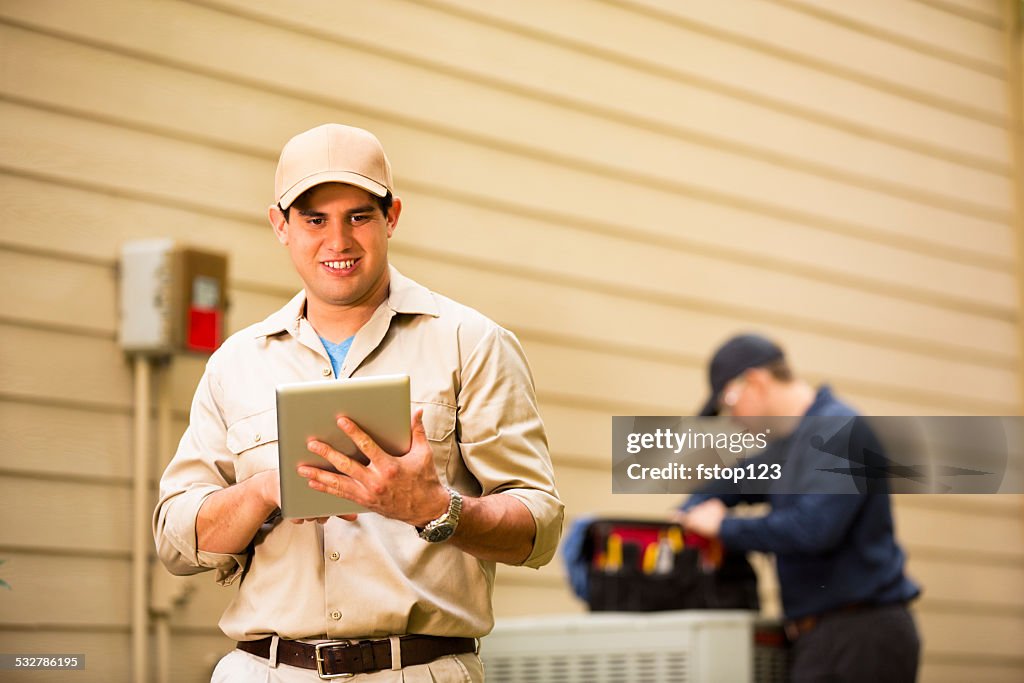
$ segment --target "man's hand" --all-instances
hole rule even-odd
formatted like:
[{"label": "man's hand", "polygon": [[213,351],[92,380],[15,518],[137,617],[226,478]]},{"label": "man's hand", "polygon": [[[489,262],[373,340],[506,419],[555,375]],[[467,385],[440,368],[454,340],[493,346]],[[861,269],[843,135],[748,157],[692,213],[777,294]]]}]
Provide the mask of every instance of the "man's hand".
[{"label": "man's hand", "polygon": [[687,530],[709,539],[717,538],[719,533],[722,522],[726,515],[727,508],[722,501],[716,498],[712,498],[699,504],[682,514],[680,521]]},{"label": "man's hand", "polygon": [[[341,474],[310,467],[300,467],[297,472],[308,479],[311,488],[350,500],[385,517],[405,522],[415,526],[423,526],[447,512],[450,496],[437,475],[432,450],[426,437],[422,421],[422,410],[417,410],[412,419],[412,446],[406,454],[396,457],[385,452],[357,424],[342,416],[337,421],[338,427],[350,437],[356,446],[369,460],[369,465],[364,465],[342,454],[327,444],[316,440],[309,440],[308,449],[329,461]],[[354,515],[344,515],[346,519],[354,519]]]},{"label": "man's hand", "polygon": [[[196,521],[197,549],[217,553],[243,553],[258,530],[280,506],[279,472],[275,469],[260,472],[231,486],[216,491],[205,498],[199,510]],[[291,520],[297,523],[306,520]]]},{"label": "man's hand", "polygon": [[[349,499],[383,516],[421,527],[444,514],[448,508],[450,496],[438,477],[431,448],[424,431],[421,411],[417,411],[412,418],[412,444],[409,452],[397,458],[387,453],[356,425],[346,418],[339,418],[338,424],[370,462],[365,466],[319,441],[309,441],[309,450],[327,459],[341,474],[310,467],[299,467],[299,474],[307,478],[311,488]],[[519,564],[527,560],[533,548],[536,526],[533,516],[525,504],[514,496],[495,494],[478,497],[464,496],[461,516],[457,530],[447,543],[482,560]],[[356,515],[343,515],[345,519],[354,520]]]},{"label": "man's hand", "polygon": [[[265,504],[274,509],[280,509],[280,472],[276,469],[263,471],[253,475],[252,480],[257,481],[259,494]],[[308,518],[295,518],[289,519],[290,523],[299,524],[309,522],[325,523],[330,517],[312,517]]]}]

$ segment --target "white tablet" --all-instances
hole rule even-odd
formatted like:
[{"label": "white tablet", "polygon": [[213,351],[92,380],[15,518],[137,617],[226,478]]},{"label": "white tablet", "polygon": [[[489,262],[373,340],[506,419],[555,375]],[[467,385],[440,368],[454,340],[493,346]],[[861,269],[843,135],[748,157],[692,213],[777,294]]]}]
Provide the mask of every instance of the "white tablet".
[{"label": "white tablet", "polygon": [[369,462],[336,423],[338,416],[346,416],[362,428],[383,450],[394,455],[406,454],[411,446],[411,418],[409,377],[405,375],[388,375],[279,385],[276,390],[282,516],[289,518],[321,517],[367,511],[363,507],[349,500],[311,489],[307,479],[296,473],[300,464],[335,472],[335,468],[324,458],[307,450],[307,442],[312,438],[329,444],[338,451],[363,463]]}]

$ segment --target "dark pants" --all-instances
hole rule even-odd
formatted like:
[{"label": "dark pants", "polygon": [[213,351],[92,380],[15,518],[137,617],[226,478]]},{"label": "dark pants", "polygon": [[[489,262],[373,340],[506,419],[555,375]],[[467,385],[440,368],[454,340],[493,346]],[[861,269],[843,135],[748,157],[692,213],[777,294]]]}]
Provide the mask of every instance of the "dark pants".
[{"label": "dark pants", "polygon": [[913,683],[916,679],[920,650],[920,641],[912,615],[904,605],[892,605],[848,611],[839,611],[823,616],[811,630],[801,635],[795,642],[791,680],[795,683],[871,682],[876,683]]}]

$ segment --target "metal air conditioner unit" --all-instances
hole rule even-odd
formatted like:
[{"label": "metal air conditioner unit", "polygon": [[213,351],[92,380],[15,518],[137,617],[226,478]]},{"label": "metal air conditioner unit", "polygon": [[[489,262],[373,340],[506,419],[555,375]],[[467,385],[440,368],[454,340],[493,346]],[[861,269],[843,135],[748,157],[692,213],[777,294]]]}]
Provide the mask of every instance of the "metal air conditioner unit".
[{"label": "metal air conditioner unit", "polygon": [[482,640],[481,653],[489,683],[590,683],[631,681],[638,683],[740,683],[752,680],[754,613],[742,611],[682,611],[647,613],[594,613],[499,620],[492,633]]}]

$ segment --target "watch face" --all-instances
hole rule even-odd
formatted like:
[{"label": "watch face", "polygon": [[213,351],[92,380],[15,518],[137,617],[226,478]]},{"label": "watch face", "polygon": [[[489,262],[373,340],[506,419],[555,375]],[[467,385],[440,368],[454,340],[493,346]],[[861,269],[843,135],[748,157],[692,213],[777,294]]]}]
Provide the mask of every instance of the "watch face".
[{"label": "watch face", "polygon": [[427,532],[427,540],[432,543],[441,542],[448,539],[453,534],[454,529],[451,525],[443,524],[432,529]]}]

